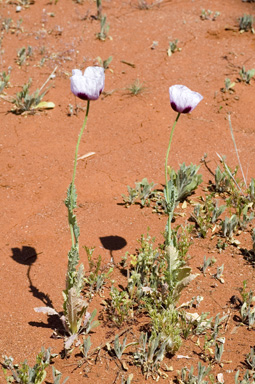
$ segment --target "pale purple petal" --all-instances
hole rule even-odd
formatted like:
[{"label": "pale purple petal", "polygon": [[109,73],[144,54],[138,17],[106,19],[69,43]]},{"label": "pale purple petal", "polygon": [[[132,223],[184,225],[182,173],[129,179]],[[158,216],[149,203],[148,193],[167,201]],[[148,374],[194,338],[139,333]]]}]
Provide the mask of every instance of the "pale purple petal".
[{"label": "pale purple petal", "polygon": [[72,72],[73,76],[71,78],[71,90],[74,95],[84,100],[97,100],[104,88],[105,77],[104,73],[104,69],[101,67],[87,67],[83,76],[81,71],[75,68]]},{"label": "pale purple petal", "polygon": [[187,87],[183,85],[174,85],[169,88],[170,102],[171,106],[176,112],[183,113],[188,113],[192,111],[198,104],[203,98],[203,96],[197,92],[192,91]]}]

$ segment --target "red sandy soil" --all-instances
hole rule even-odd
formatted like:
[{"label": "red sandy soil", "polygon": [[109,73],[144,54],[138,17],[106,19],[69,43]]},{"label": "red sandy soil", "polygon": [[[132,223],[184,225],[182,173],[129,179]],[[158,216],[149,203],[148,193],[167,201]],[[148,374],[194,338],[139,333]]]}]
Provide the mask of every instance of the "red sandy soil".
[{"label": "red sandy soil", "polygon": [[[105,95],[91,105],[87,128],[80,145],[79,156],[95,151],[93,156],[79,161],[76,182],[78,197],[77,217],[81,232],[80,245],[96,246],[95,255],[101,254],[104,266],[110,261],[110,252],[101,245],[100,237],[117,236],[124,238],[127,244],[124,248],[113,252],[116,262],[127,252],[135,252],[137,241],[150,227],[150,235],[162,244],[166,218],[153,214],[150,208],[140,209],[137,204],[127,209],[122,205],[121,193],[127,194],[127,185],[131,186],[145,177],[159,185],[164,183],[164,160],[171,127],[176,115],[169,105],[168,87],[174,84],[183,84],[203,95],[204,99],[191,114],[181,116],[174,135],[169,162],[176,170],[181,162],[198,164],[206,152],[213,172],[219,162],[216,153],[227,156],[228,163],[233,167],[238,164],[226,115],[230,113],[240,158],[248,180],[255,176],[254,79],[250,84],[236,83],[233,94],[220,92],[226,77],[235,82],[243,65],[248,69],[255,66],[255,37],[251,32],[239,33],[238,20],[243,14],[255,14],[255,4],[234,0],[165,0],[147,10],[138,9],[138,1],[103,0],[103,11],[110,26],[109,34],[112,38],[103,42],[95,38],[101,23],[93,17],[97,13],[95,1],[85,0],[82,5],[70,0],[59,0],[57,4],[47,0],[40,0],[16,13],[17,2],[1,0],[0,5],[1,23],[6,18],[13,18],[13,24],[9,31],[1,28],[0,73],[12,67],[9,89],[5,89],[5,94],[13,97],[31,77],[33,91],[42,86],[57,64],[56,77],[47,83],[52,86],[43,100],[55,102],[55,109],[24,115],[16,115],[10,112],[12,105],[5,100],[0,100],[1,164],[0,178],[1,222],[0,285],[1,289],[0,332],[0,354],[12,355],[17,363],[26,360],[32,365],[41,346],[52,347],[53,352],[60,353],[63,348],[63,339],[50,339],[53,330],[45,315],[36,313],[33,308],[48,304],[50,299],[55,309],[61,311],[67,264],[67,253],[71,243],[64,202],[67,188],[71,180],[75,146],[84,115],[81,109],[77,115],[68,116],[68,104],[85,108],[85,103],[75,98],[70,90],[70,77],[72,69],[95,64],[98,55],[104,60],[112,55],[113,59],[106,73]],[[234,316],[238,314],[229,301],[232,295],[240,296],[238,291],[246,278],[249,288],[254,288],[254,270],[252,264],[245,259],[240,249],[229,245],[220,255],[216,248],[216,240],[200,239],[195,236],[189,251],[191,267],[196,274],[205,257],[214,256],[217,260],[211,271],[224,264],[224,284],[201,274],[185,291],[181,300],[186,301],[194,295],[205,296],[198,312],[207,311],[212,315],[229,313],[229,322],[225,331],[226,341],[222,367],[216,365],[213,369],[214,375],[222,371],[226,383],[233,383],[236,370],[245,371],[245,356],[255,343],[253,331],[239,325]],[[80,357],[78,348],[68,360],[57,357],[55,365],[71,383],[121,383],[121,377],[134,373],[133,383],[145,382],[139,368],[130,367],[128,372],[120,371],[113,359],[103,350],[97,365],[88,364],[76,369]],[[170,382],[176,375],[176,370],[201,362],[195,338],[184,342],[177,354],[188,355],[191,359],[166,358],[165,363],[175,369],[164,382]],[[139,328],[137,324],[125,325],[120,329],[101,324],[91,336],[94,348],[128,327],[130,342]],[[33,55],[20,67],[16,61],[18,49],[29,45],[33,48]],[[127,89],[138,78],[146,90],[137,96],[131,96]],[[239,236],[242,248],[250,250],[252,246],[251,229]],[[200,19],[202,8],[221,12],[216,21]],[[168,57],[167,50],[169,41],[177,39],[181,50]],[[102,311],[101,298],[97,296],[88,309]],[[212,176],[203,165],[201,169],[205,186]],[[86,253],[81,246],[81,262],[88,268]],[[117,283],[121,278],[116,268],[112,277]],[[18,19],[22,19],[21,30],[16,28]],[[154,41],[159,42],[155,49],[150,49]],[[40,67],[40,61],[44,56],[46,62]],[[5,382],[1,371],[1,382]],[[51,382],[50,371],[47,380]]]}]

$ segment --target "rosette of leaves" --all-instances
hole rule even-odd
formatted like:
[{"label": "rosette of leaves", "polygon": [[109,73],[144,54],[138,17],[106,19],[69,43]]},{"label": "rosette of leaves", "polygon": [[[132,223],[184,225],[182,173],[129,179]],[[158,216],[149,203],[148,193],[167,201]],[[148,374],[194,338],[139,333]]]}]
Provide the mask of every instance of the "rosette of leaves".
[{"label": "rosette of leaves", "polygon": [[184,200],[193,193],[196,189],[202,182],[202,175],[197,173],[200,167],[195,165],[191,164],[187,167],[184,162],[180,167],[180,169],[176,172],[173,168],[168,167],[168,174],[170,179],[174,185],[177,191],[177,195],[176,202],[180,202]]}]

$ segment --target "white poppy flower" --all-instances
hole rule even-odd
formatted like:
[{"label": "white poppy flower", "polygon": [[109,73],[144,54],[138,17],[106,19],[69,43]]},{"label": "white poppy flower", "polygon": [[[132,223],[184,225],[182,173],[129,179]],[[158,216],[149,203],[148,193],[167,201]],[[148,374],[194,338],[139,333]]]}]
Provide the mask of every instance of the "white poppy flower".
[{"label": "white poppy flower", "polygon": [[100,67],[93,67],[91,66],[86,68],[83,76],[82,72],[78,69],[72,70],[71,85],[71,90],[74,95],[84,100],[97,100],[104,88],[105,79],[104,68]]},{"label": "white poppy flower", "polygon": [[173,110],[179,113],[188,113],[192,111],[198,104],[203,98],[204,97],[200,94],[196,92],[192,91],[187,87],[183,85],[174,85],[169,88],[170,102],[171,106]]}]

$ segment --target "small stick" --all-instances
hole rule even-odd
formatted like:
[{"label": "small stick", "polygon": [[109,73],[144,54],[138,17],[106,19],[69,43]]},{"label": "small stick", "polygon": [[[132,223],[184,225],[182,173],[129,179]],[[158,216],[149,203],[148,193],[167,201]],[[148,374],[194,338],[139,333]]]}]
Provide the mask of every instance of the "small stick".
[{"label": "small stick", "polygon": [[235,149],[236,154],[238,159],[238,161],[241,171],[242,175],[246,188],[247,188],[246,178],[245,178],[241,163],[238,152],[235,140],[232,126],[231,121],[230,114],[228,114],[229,127],[230,127],[231,134]]},{"label": "small stick", "polygon": [[125,64],[132,67],[133,68],[135,68],[135,64],[122,60],[121,59],[121,63]]},{"label": "small stick", "polygon": [[46,81],[41,87],[39,90],[39,94],[41,92],[43,88],[44,88],[51,78],[55,72],[57,70],[58,66],[56,66],[53,71],[50,75]]}]

